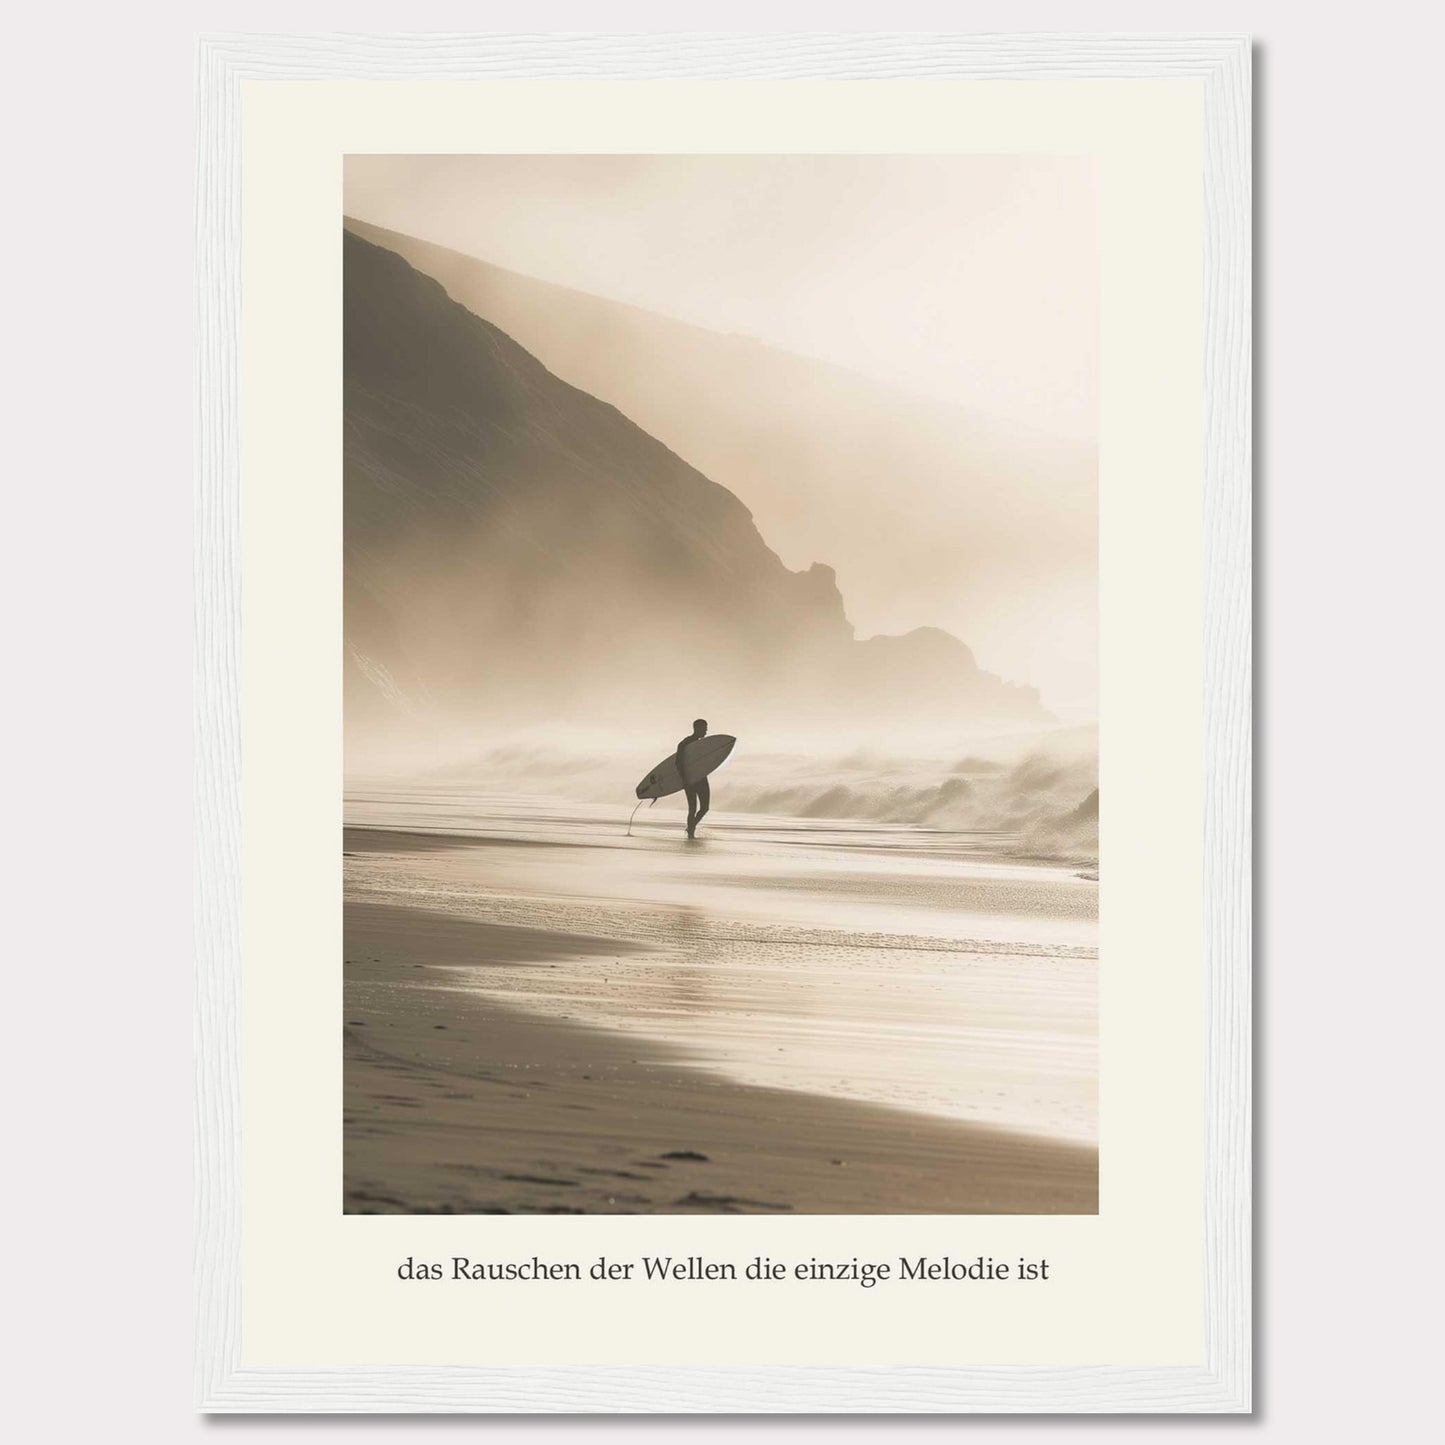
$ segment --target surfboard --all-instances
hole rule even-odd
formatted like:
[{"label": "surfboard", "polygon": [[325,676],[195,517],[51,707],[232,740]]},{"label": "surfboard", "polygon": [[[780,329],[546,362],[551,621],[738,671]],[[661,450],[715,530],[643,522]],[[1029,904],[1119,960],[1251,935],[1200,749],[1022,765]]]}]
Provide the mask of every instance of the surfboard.
[{"label": "surfboard", "polygon": [[[694,783],[717,769],[729,756],[736,742],[735,736],[721,734],[709,734],[700,740],[689,744],[684,753],[688,783]],[[670,755],[650,771],[636,787],[637,799],[657,799],[683,790],[684,780],[677,767],[675,755]]]}]

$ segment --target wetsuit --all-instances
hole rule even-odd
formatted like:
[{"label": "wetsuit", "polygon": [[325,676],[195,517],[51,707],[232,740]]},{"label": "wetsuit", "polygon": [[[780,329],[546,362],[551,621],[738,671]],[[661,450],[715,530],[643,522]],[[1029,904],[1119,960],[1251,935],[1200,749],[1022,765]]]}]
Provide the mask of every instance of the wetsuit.
[{"label": "wetsuit", "polygon": [[679,742],[676,753],[676,760],[680,774],[684,781],[684,790],[688,805],[687,833],[689,837],[694,836],[696,825],[709,810],[710,800],[710,790],[708,780],[704,777],[693,783],[688,783],[684,766],[684,751],[690,744],[702,740],[695,735],[691,734]]}]

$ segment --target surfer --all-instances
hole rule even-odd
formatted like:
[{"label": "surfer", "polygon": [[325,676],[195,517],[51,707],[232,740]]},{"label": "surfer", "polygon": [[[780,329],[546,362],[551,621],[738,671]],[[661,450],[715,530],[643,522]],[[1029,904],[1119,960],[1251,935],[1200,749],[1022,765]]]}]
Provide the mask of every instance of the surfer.
[{"label": "surfer", "polygon": [[[693,726],[693,732],[678,743],[673,754],[667,756],[641,780],[635,789],[638,805],[683,791],[688,801],[687,836],[693,840],[696,827],[709,810],[711,792],[706,777],[724,763],[738,740],[727,734],[709,734],[706,719],[696,719]],[[630,837],[632,821],[630,816],[628,830]]]},{"label": "surfer", "polygon": [[675,761],[679,775],[683,779],[684,789],[688,805],[687,832],[688,839],[695,838],[695,828],[709,809],[710,799],[710,788],[706,777],[699,778],[695,783],[688,783],[683,751],[691,744],[702,739],[706,734],[708,725],[706,719],[695,719],[692,734],[680,741],[675,754]]}]

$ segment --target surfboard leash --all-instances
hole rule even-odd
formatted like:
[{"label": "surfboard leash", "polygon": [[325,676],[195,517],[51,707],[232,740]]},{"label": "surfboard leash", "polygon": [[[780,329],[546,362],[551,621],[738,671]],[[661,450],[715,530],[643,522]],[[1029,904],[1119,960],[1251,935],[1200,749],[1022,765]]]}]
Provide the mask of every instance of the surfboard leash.
[{"label": "surfboard leash", "polygon": [[642,801],[649,801],[650,805],[655,805],[656,797],[649,800],[640,799],[633,809],[629,819],[626,836],[632,836],[632,822],[635,817],[636,811],[640,808]]}]

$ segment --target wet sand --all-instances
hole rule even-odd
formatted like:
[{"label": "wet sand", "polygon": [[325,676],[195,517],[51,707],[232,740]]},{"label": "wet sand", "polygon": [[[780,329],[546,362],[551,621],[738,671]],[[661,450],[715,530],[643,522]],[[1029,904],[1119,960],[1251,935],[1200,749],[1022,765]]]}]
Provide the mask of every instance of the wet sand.
[{"label": "wet sand", "polygon": [[346,851],[345,1208],[355,1212],[1054,1213],[1096,1210],[1094,883],[1060,869],[1018,868],[970,841],[906,829],[807,828],[788,820],[720,819],[704,841],[688,846],[667,817],[627,838],[612,815],[515,801],[372,794],[348,798]]}]

